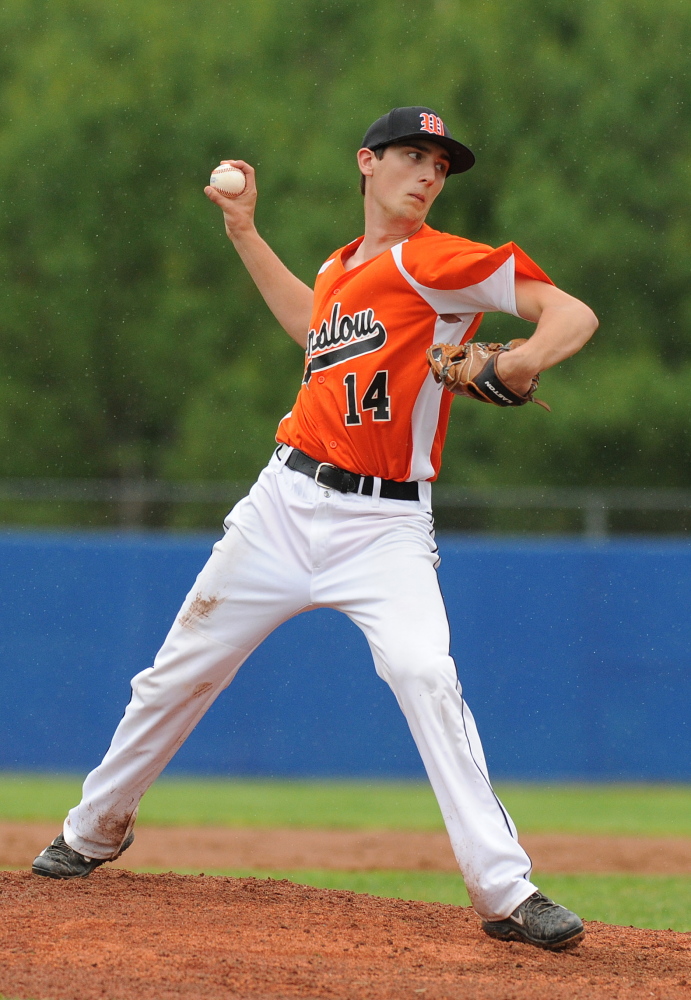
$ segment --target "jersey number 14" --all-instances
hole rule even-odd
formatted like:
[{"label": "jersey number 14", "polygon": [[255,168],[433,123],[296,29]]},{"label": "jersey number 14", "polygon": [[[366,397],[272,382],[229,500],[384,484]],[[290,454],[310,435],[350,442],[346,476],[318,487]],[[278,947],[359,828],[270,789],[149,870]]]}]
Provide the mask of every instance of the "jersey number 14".
[{"label": "jersey number 14", "polygon": [[362,397],[358,408],[357,378],[356,373],[349,373],[343,380],[346,387],[346,393],[347,409],[344,422],[347,426],[358,425],[362,423],[361,413],[367,410],[372,410],[372,419],[376,421],[389,421],[391,417],[390,398],[388,394],[388,371],[379,371],[375,375]]}]

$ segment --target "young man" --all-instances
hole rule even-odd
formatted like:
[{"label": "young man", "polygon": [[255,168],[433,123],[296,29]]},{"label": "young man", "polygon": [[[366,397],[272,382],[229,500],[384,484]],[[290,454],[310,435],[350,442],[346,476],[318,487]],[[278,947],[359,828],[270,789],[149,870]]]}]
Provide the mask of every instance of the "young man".
[{"label": "young man", "polygon": [[436,574],[437,558],[430,508],[431,481],[437,477],[451,399],[428,369],[424,351],[436,341],[457,344],[473,336],[485,311],[504,311],[538,324],[527,343],[500,356],[497,372],[512,389],[525,395],[535,374],[580,350],[598,324],[589,308],[553,286],[545,274],[513,243],[496,250],[430,229],[424,221],[447,176],[470,169],[475,159],[429,107],[396,108],[371,126],[357,155],[364,189],[365,234],[324,262],[313,290],[292,275],[257,233],[254,224],[255,171],[244,161],[228,161],[246,174],[245,192],[231,200],[208,186],[205,194],[222,209],[227,233],[278,322],[307,351],[306,373],[293,410],[279,423],[276,452],[251,491],[228,515],[225,532],[190,592],[153,665],[132,679],[132,698],[104,760],[85,780],[82,802],[68,814],[62,834],[34,862],[33,872],[56,878],[80,877],[119,855],[130,843],[139,800],[254,648],[285,619],[310,608],[331,607],[345,612],[366,634],[378,674],[390,685],[408,722],[438,800],[469,894],[488,934],[555,949],[577,942],[584,932],[579,917],[541,895],[529,879],[531,862],[517,841],[515,828],[491,787],[479,738],[449,654],[449,628]]}]

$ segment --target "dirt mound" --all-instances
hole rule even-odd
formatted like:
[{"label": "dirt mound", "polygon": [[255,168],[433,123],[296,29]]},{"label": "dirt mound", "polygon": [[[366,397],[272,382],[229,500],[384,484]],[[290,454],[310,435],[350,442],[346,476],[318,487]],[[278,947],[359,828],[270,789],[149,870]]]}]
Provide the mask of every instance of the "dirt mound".
[{"label": "dirt mound", "polygon": [[538,1000],[594,1000],[636,996],[673,1000],[687,998],[691,987],[691,935],[589,924],[586,942],[571,951],[554,955],[525,945],[496,943],[482,934],[477,917],[468,909],[440,904],[381,899],[349,892],[324,890],[269,880],[138,874],[113,869],[97,871],[88,879],[61,883],[22,872],[0,872],[3,921],[0,931],[0,992],[8,996],[44,1000],[272,1000],[295,998],[310,1000]]},{"label": "dirt mound", "polygon": [[[184,869],[197,871],[244,869],[273,870],[317,869],[364,870],[387,869],[458,872],[458,868],[446,832],[392,831],[383,830],[355,831],[306,829],[263,829],[219,827],[161,827],[137,825],[135,842],[116,867],[129,869],[150,870]],[[531,834],[520,838],[538,873],[578,873],[691,874],[691,838],[645,838],[559,834]],[[0,821],[0,868],[25,868],[59,831],[60,825]]]}]

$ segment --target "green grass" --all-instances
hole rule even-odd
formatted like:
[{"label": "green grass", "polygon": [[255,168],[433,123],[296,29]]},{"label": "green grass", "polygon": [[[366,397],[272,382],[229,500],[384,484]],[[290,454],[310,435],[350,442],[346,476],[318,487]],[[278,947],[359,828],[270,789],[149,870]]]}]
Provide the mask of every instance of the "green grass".
[{"label": "green grass", "polygon": [[[423,782],[286,781],[187,779],[160,779],[144,797],[140,813],[140,823],[172,825],[286,826],[308,828],[441,830],[444,826],[431,789]],[[497,789],[521,832],[566,832],[599,834],[691,836],[691,785],[577,784],[498,784]],[[60,775],[0,774],[0,819],[62,821],[67,810],[80,799],[81,779]]]},{"label": "green grass", "polygon": [[[160,779],[142,800],[138,822],[160,825],[227,825],[238,826],[364,829],[387,828],[424,830],[443,829],[441,817],[430,787],[422,782],[295,781],[187,779]],[[67,810],[80,800],[82,780],[63,775],[0,774],[0,819],[49,820],[62,822]]]},{"label": "green grass", "polygon": [[544,875],[536,877],[542,891],[578,912],[583,918],[617,925],[656,929],[668,929],[687,932],[691,931],[691,876],[575,875]]},{"label": "green grass", "polygon": [[[575,875],[537,875],[533,878],[543,892],[577,912],[585,919],[624,926],[691,932],[691,876]],[[272,870],[234,869],[207,871],[206,875],[284,879],[294,882],[329,889],[342,889],[379,896],[469,906],[470,902],[460,876],[448,873],[387,871],[357,872],[322,870]],[[198,875],[198,871],[179,869],[181,873]]]},{"label": "green grass", "polygon": [[643,836],[691,836],[691,785],[640,785],[634,784],[546,785],[498,785],[498,793],[506,805],[519,830],[527,832],[559,832]]}]

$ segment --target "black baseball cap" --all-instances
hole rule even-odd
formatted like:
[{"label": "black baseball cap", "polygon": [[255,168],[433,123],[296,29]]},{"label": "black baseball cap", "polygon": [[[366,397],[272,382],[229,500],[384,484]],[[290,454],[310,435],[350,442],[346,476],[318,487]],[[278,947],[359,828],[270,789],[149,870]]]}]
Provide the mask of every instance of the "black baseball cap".
[{"label": "black baseball cap", "polygon": [[469,148],[452,138],[442,119],[431,108],[414,106],[410,107],[395,108],[375,121],[366,132],[361,147],[373,150],[408,139],[421,138],[436,142],[445,148],[450,155],[451,160],[447,175],[465,172],[475,164],[475,156]]}]

